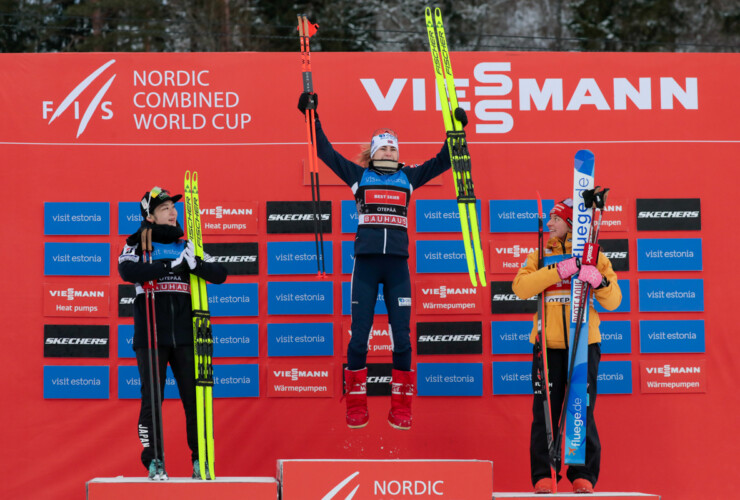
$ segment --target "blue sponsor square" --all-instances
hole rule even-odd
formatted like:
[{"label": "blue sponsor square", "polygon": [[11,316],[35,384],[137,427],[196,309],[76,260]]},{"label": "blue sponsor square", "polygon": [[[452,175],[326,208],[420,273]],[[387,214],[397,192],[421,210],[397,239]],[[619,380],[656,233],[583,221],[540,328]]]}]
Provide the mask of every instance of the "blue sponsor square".
[{"label": "blue sponsor square", "polygon": [[333,356],[333,323],[274,323],[267,325],[268,349],[268,356]]},{"label": "blue sponsor square", "polygon": [[700,312],[704,310],[704,294],[703,279],[639,279],[639,311],[644,312]]},{"label": "blue sponsor square", "polygon": [[640,353],[705,353],[705,329],[704,320],[641,320],[639,324],[640,328]]},{"label": "blue sponsor square", "polygon": [[468,273],[467,258],[465,251],[463,240],[416,240],[416,273]]},{"label": "blue sponsor square", "polygon": [[[436,232],[440,233],[451,232],[457,233],[461,232],[460,213],[457,200],[451,199],[435,200],[416,200],[416,233],[423,233]],[[476,206],[476,211],[479,230],[481,226],[481,201],[477,199]]]},{"label": "blue sponsor square", "polygon": [[482,381],[483,376],[482,363],[417,363],[417,384],[419,396],[483,396]]},{"label": "blue sponsor square", "polygon": [[[490,232],[510,232],[514,233],[523,232],[538,232],[538,208],[536,199],[530,199],[526,200],[489,200],[490,226]],[[549,214],[554,205],[554,200],[543,200],[542,203],[545,216],[543,223],[545,232],[548,232],[546,225],[549,220]]]},{"label": "blue sponsor square", "polygon": [[44,202],[44,235],[110,235],[110,204],[106,202]]},{"label": "blue sponsor square", "polygon": [[252,397],[259,397],[259,364],[219,364],[213,366],[214,374],[214,379],[213,396],[219,398]]},{"label": "blue sponsor square", "polygon": [[[318,269],[316,252],[317,246],[315,240],[309,241],[267,242],[268,275],[311,274],[318,274]],[[324,265],[325,273],[333,273],[333,258],[332,245],[330,241],[323,241]]]},{"label": "blue sponsor square", "polygon": [[358,228],[359,219],[357,211],[356,202],[353,200],[341,200],[341,233],[356,233]]},{"label": "blue sponsor square", "polygon": [[638,271],[702,271],[702,238],[637,238]]},{"label": "blue sponsor square", "polygon": [[618,282],[620,289],[622,293],[622,299],[620,305],[616,309],[611,311],[607,310],[601,306],[594,297],[593,304],[595,309],[599,314],[606,313],[611,313],[630,312],[631,307],[630,304],[630,280],[623,279],[619,279]]},{"label": "blue sponsor square", "polygon": [[44,242],[44,276],[110,276],[110,243],[88,243]]},{"label": "blue sponsor square", "polygon": [[533,347],[529,340],[533,325],[533,321],[491,321],[492,354],[531,354]]},{"label": "blue sponsor square", "polygon": [[214,349],[213,354],[214,358],[235,357],[259,357],[259,337],[258,332],[259,328],[257,324],[212,324],[212,332],[214,344]]},{"label": "blue sponsor square", "polygon": [[[141,381],[138,368],[135,364],[134,366],[118,366],[118,399],[141,399]],[[167,365],[166,376],[166,382],[164,394],[164,399],[179,399],[179,393],[176,381],[170,367]],[[144,382],[149,384],[149,381]]]},{"label": "blue sponsor square", "polygon": [[77,366],[67,365],[65,366],[43,366],[43,387],[44,399],[109,399],[109,366]]},{"label": "blue sponsor square", "polygon": [[[351,315],[351,282],[342,282],[342,315]],[[383,284],[379,284],[378,294],[376,300],[374,314],[388,314],[383,293]]]},{"label": "blue sponsor square", "polygon": [[[118,202],[118,235],[127,235],[135,233],[139,228],[143,219],[139,202]],[[184,203],[181,201],[174,204],[177,211],[177,220],[181,227],[185,228],[184,219]]]},{"label": "blue sponsor square", "polygon": [[492,363],[493,385],[493,395],[508,395],[533,394],[531,376],[532,378],[532,361],[517,361],[509,362],[501,361]]},{"label": "blue sponsor square", "polygon": [[601,350],[602,354],[627,354],[631,353],[631,321],[627,320],[621,320],[617,321],[601,321],[599,328],[601,335]]},{"label": "blue sponsor square", "polygon": [[254,316],[258,316],[258,283],[241,283],[231,284],[227,283],[218,285],[211,284],[207,284],[207,290],[210,313],[212,317]]},{"label": "blue sponsor square", "polygon": [[354,269],[354,241],[341,241],[341,270],[342,274],[352,274]]},{"label": "blue sponsor square", "polygon": [[632,374],[631,361],[601,361],[599,364],[599,373],[597,377],[597,382],[598,394],[632,394]]},{"label": "blue sponsor square", "polygon": [[122,325],[117,326],[117,345],[118,347],[117,352],[118,358],[135,358],[135,352],[133,348],[134,325]]},{"label": "blue sponsor square", "polygon": [[310,315],[333,314],[333,282],[295,282],[268,282],[268,315]]}]

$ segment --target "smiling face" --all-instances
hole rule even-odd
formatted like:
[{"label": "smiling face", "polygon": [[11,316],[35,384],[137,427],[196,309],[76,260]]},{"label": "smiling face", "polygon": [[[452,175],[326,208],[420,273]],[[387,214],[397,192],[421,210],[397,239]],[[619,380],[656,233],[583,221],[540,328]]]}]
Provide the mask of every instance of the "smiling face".
[{"label": "smiling face", "polygon": [[173,202],[171,201],[166,201],[159,205],[154,209],[153,213],[148,216],[147,219],[150,223],[175,226],[177,225],[177,211]]},{"label": "smiling face", "polygon": [[374,160],[387,160],[398,161],[398,150],[395,146],[389,145],[383,145],[378,148],[375,152],[372,158]]},{"label": "smiling face", "polygon": [[550,218],[547,224],[551,237],[556,237],[563,240],[567,234],[570,230],[570,228],[565,220],[564,220],[557,215],[551,213]]}]

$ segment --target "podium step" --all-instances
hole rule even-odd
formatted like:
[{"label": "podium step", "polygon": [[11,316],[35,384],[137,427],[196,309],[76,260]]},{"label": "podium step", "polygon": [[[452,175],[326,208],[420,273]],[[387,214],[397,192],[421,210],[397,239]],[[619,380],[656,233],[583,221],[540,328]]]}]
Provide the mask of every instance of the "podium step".
[{"label": "podium step", "polygon": [[143,478],[117,477],[113,478],[94,478],[86,483],[86,500],[124,500],[154,498],[176,498],[180,500],[201,500],[205,498],[216,498],[220,500],[242,500],[246,498],[253,500],[276,500],[278,496],[278,485],[276,479],[264,477],[223,477],[210,481],[195,480],[188,478],[171,478],[167,481],[153,481]]},{"label": "podium step", "polygon": [[467,460],[278,460],[278,479],[280,484],[282,500],[303,500],[313,498],[325,498],[330,499],[351,498],[358,500],[381,498],[391,498],[399,500],[426,498],[478,500],[490,500],[492,496],[493,463],[489,461]]},{"label": "podium step", "polygon": [[582,500],[592,498],[597,498],[600,500],[623,500],[627,499],[648,500],[661,500],[659,495],[630,492],[596,492],[592,494],[576,494],[571,492],[567,492],[555,494],[514,493],[509,492],[503,493],[499,493],[493,492],[493,500],[504,499],[514,499],[541,500],[549,498],[556,498],[560,500]]}]

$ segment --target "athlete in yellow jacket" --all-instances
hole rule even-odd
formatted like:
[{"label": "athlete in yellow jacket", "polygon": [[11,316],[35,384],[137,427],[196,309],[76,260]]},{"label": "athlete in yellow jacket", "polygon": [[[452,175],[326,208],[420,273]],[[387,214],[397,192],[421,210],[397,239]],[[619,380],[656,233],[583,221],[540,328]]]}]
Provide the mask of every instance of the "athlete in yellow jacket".
[{"label": "athlete in yellow jacket", "polygon": [[[603,253],[599,254],[596,266],[581,266],[580,261],[571,255],[572,200],[568,199],[556,204],[550,214],[548,225],[550,238],[544,251],[543,268],[538,267],[539,256],[537,251],[530,253],[525,264],[519,271],[512,285],[513,292],[523,300],[545,291],[545,343],[547,350],[553,428],[557,429],[567,383],[568,359],[568,335],[570,320],[570,280],[574,275],[591,284],[594,298],[607,310],[615,310],[621,302],[622,294],[610,261]],[[567,473],[568,479],[573,483],[574,491],[581,493],[591,493],[599,475],[601,447],[593,414],[596,398],[596,383],[601,352],[600,348],[599,315],[590,304],[588,332],[588,382],[589,404],[587,414],[586,464],[582,466],[569,466]],[[552,489],[543,403],[545,397],[538,374],[538,361],[536,351],[533,357],[532,375],[534,398],[530,450],[532,484],[536,493],[550,493]],[[530,342],[534,343],[537,333],[537,316],[535,313]]]}]

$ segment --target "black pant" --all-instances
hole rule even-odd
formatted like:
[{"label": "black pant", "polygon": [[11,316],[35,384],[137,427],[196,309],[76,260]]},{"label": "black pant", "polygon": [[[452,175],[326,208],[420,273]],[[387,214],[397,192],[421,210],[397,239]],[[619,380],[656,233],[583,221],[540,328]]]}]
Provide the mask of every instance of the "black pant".
[{"label": "black pant", "polygon": [[[164,399],[164,391],[166,380],[166,369],[168,362],[171,367],[178,386],[180,397],[185,411],[187,439],[188,445],[191,450],[191,460],[198,459],[197,421],[195,387],[194,346],[159,346],[160,393]],[[149,464],[155,455],[152,445],[153,430],[152,425],[152,403],[149,372],[149,348],[140,348],[135,351],[141,382],[141,407],[138,422],[138,434],[143,447],[141,458],[143,465],[148,468]],[[157,433],[157,448],[159,457],[163,459],[163,442],[162,437]],[[155,410],[161,419],[161,406]]]},{"label": "black pant", "polygon": [[[598,368],[601,354],[599,343],[588,345],[588,374],[587,378],[589,401],[586,418],[586,443],[585,466],[569,466],[566,475],[571,482],[578,478],[588,479],[594,486],[598,479],[600,467],[601,446],[594,417],[594,409],[596,401]],[[542,388],[544,381],[540,382],[538,378],[538,359],[535,351],[533,360],[532,375],[534,396],[530,446],[531,476],[533,486],[538,480],[551,476],[545,419],[544,403],[546,396]],[[557,433],[559,419],[561,415],[567,382],[568,360],[568,349],[547,349],[553,434]],[[560,479],[560,463],[557,464],[558,480]]]}]

